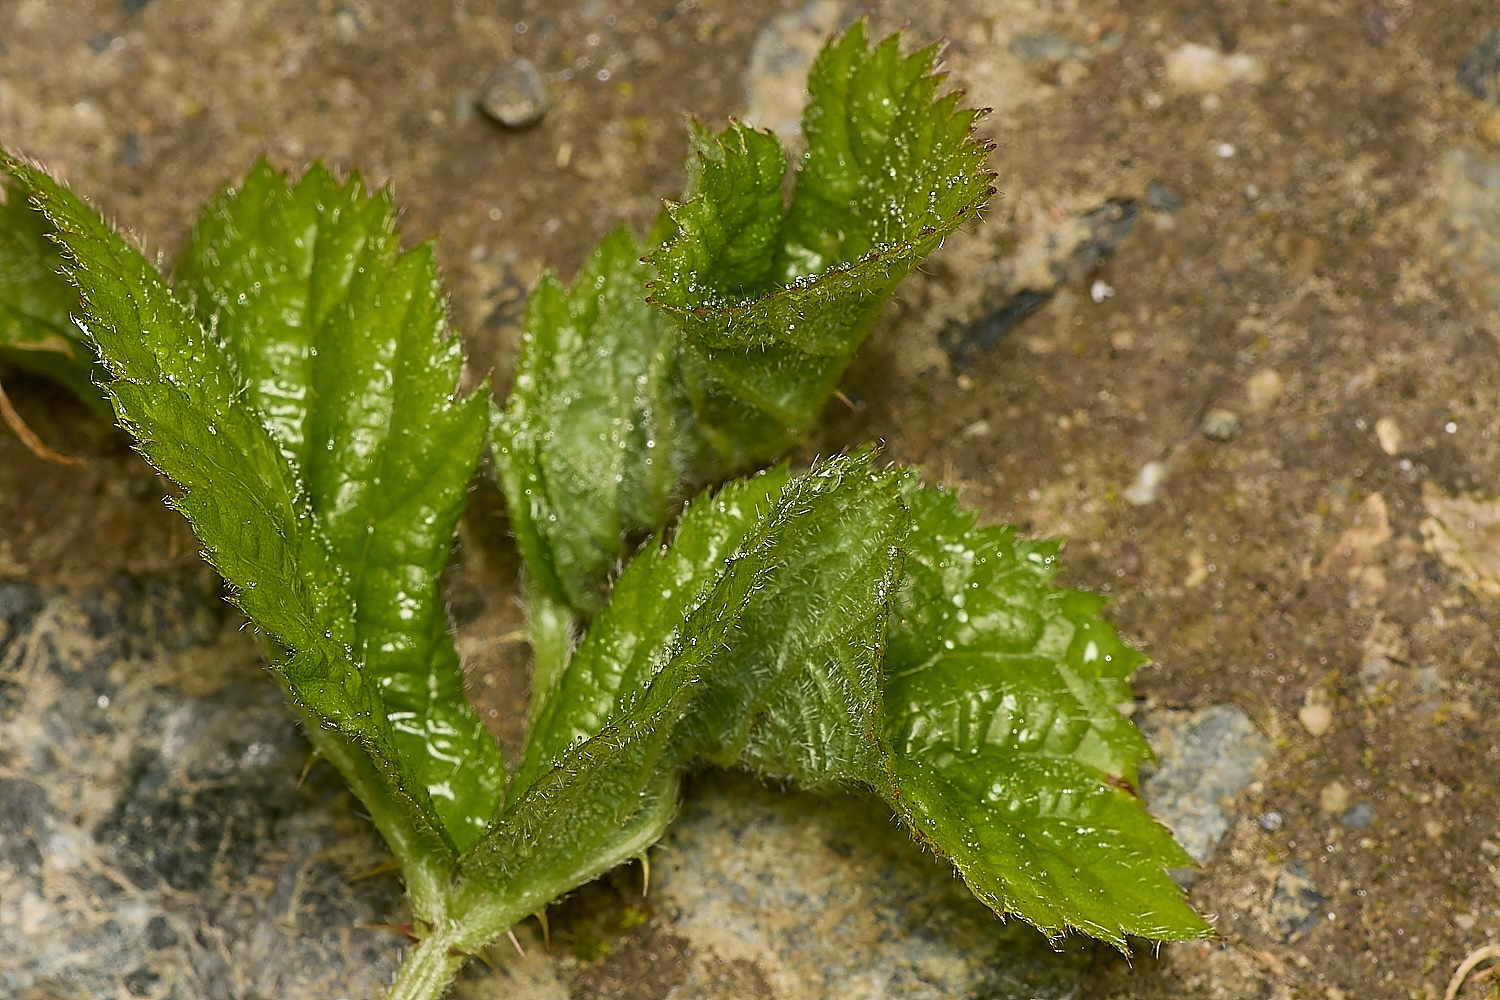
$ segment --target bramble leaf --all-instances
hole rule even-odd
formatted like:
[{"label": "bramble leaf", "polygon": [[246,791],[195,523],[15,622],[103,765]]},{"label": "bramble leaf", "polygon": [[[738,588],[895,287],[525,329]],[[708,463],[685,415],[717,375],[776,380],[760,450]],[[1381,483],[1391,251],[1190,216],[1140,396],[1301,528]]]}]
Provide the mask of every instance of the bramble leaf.
[{"label": "bramble leaf", "polygon": [[62,273],[63,258],[58,246],[49,239],[51,228],[45,216],[28,203],[23,191],[13,191],[0,205],[0,361],[55,379],[101,416],[108,416],[110,407],[92,377],[102,376],[92,346],[71,317],[78,308],[78,291]]},{"label": "bramble leaf", "polygon": [[774,455],[812,423],[888,298],[908,272],[989,199],[991,175],[982,169],[989,147],[971,134],[980,112],[958,108],[958,94],[936,97],[941,78],[933,72],[935,49],[902,57],[896,35],[869,49],[863,20],[823,49],[808,80],[812,98],[803,118],[809,150],[799,167],[790,207],[782,212],[784,157],[776,138],[733,123],[716,141],[696,129],[688,195],[681,204],[667,206],[678,233],[647,257],[661,276],[650,284],[652,301],[679,320],[691,349],[681,362],[702,432],[730,465]]},{"label": "bramble leaf", "polygon": [[739,550],[747,535],[774,509],[789,478],[785,466],[744,480],[732,482],[713,495],[700,497],[687,506],[667,545],[659,533],[641,549],[615,584],[608,609],[593,622],[586,641],[572,658],[552,695],[531,723],[524,757],[512,786],[512,795],[520,795],[556,764],[572,746],[599,733],[612,721],[622,703],[633,701],[651,683],[680,642],[679,633],[689,612],[704,599],[704,591],[713,585],[726,559]]},{"label": "bramble leaf", "polygon": [[736,483],[689,506],[670,547],[655,540],[630,563],[616,585],[616,598],[596,619],[531,739],[515,793],[491,834],[461,865],[467,877],[498,889],[517,884],[569,887],[568,879],[589,878],[642,850],[665,829],[679,769],[697,762],[739,763],[821,784],[859,779],[880,755],[878,729],[850,725],[853,718],[878,718],[880,642],[908,521],[895,476],[871,474],[866,452],[832,460],[793,480],[781,469]]},{"label": "bramble leaf", "polygon": [[503,794],[505,774],[496,744],[463,695],[463,672],[449,635],[439,582],[487,429],[486,392],[453,401],[463,361],[459,339],[447,336],[444,300],[429,246],[400,255],[388,191],[367,199],[358,176],[342,186],[318,165],[293,186],[261,161],[236,192],[225,191],[208,206],[182,255],[175,277],[178,297],[194,305],[201,324],[214,331],[246,389],[246,402],[260,413],[303,488],[318,533],[353,610],[347,641],[364,676],[378,687],[406,772],[426,788],[447,835],[461,852],[487,828]]},{"label": "bramble leaf", "polygon": [[905,490],[914,520],[906,571],[890,630],[886,661],[886,733],[895,750],[898,797],[892,805],[921,840],[949,859],[978,897],[1000,913],[1016,913],[1049,934],[1075,927],[1124,949],[1126,933],[1163,940],[1200,936],[1208,931],[1163,871],[1191,860],[1144,808],[1134,789],[1138,765],[1151,754],[1138,730],[1113,707],[1129,697],[1126,679],[1143,660],[1098,614],[1103,599],[1052,585],[1057,543],[1017,541],[1010,527],[974,528],[974,514],[960,511],[953,493],[917,488],[913,477]]},{"label": "bramble leaf", "polygon": [[666,522],[669,502],[691,459],[690,421],[676,368],[676,332],[669,320],[644,302],[648,268],[639,262],[640,250],[629,231],[621,227],[599,246],[569,291],[550,273],[544,275],[528,304],[516,377],[505,412],[496,414],[493,425],[497,469],[516,536],[531,571],[554,597],[589,615],[602,607],[601,587],[626,550],[626,540],[656,530]]},{"label": "bramble leaf", "polygon": [[[458,843],[474,840],[473,827],[435,808],[429,778],[387,713],[385,674],[368,673],[359,653],[387,623],[378,616],[361,621],[356,601],[368,583],[357,562],[346,568],[334,561],[349,524],[338,515],[364,516],[371,553],[391,552],[383,515],[425,496],[415,528],[403,528],[388,563],[369,562],[416,586],[428,569],[424,543],[442,536],[445,557],[455,511],[447,510],[446,484],[421,481],[418,494],[395,494],[371,479],[368,491],[338,487],[339,469],[294,466],[287,438],[251,401],[256,393],[238,370],[239,358],[250,358],[248,342],[231,351],[220,337],[248,337],[247,313],[222,312],[212,333],[168,287],[153,267],[88,208],[42,173],[6,156],[0,161],[41,205],[65,249],[68,269],[81,291],[81,314],[113,378],[106,386],[121,423],[135,435],[147,457],[184,489],[176,504],[190,520],[208,558],[235,589],[235,601],[268,636],[276,672],[307,719],[314,744],[343,770],[401,862],[419,910],[436,899]],[[382,271],[383,288],[362,300],[358,280],[336,314],[343,336],[401,377],[401,392],[380,396],[378,378],[359,402],[372,406],[367,423],[357,424],[336,408],[350,400],[309,398],[310,442],[353,466],[363,449],[340,450],[348,438],[400,457],[399,447],[387,448],[379,426],[397,432],[410,418],[434,412],[421,390],[446,375],[438,410],[446,415],[456,367],[440,359],[452,349],[440,343],[441,309],[433,310],[431,257],[421,252],[397,259],[394,237],[367,240],[362,265]],[[466,479],[483,443],[483,401],[455,405],[471,424],[448,435]],[[413,608],[410,642],[428,642],[441,621],[417,616],[429,595],[412,595],[415,603],[376,610],[399,619],[405,606]],[[234,268],[241,246],[228,237],[214,245],[222,256],[209,267]],[[267,202],[277,201],[281,179],[264,172],[256,184]],[[409,381],[406,360],[413,351],[437,372]],[[381,467],[391,486],[410,486],[408,472]],[[232,300],[252,312],[260,305],[247,287]],[[272,259],[265,277],[279,276],[282,262]],[[318,218],[302,232],[316,235]]]}]

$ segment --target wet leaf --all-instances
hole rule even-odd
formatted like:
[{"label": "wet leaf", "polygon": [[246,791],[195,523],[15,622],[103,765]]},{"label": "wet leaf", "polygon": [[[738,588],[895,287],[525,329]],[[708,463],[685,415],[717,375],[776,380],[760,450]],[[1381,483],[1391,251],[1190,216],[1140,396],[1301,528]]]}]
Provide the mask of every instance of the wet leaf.
[{"label": "wet leaf", "polygon": [[914,518],[905,577],[892,621],[886,658],[885,727],[896,758],[897,811],[921,840],[952,863],[978,897],[1000,913],[1018,914],[1049,934],[1075,928],[1124,949],[1127,934],[1163,940],[1204,935],[1208,926],[1188,907],[1163,869],[1192,861],[1147,811],[1134,789],[1138,767],[1151,753],[1135,726],[1113,707],[1130,698],[1126,679],[1145,658],[1122,642],[1099,613],[1104,599],[1053,585],[1057,543],[1018,541],[1010,527],[975,528],[973,513],[961,511],[952,492],[916,488],[913,477],[905,490]]},{"label": "wet leaf", "polygon": [[[327,242],[355,258],[333,269],[347,284],[321,299],[310,293],[317,255],[276,251],[278,238],[256,233],[291,222],[304,240],[338,224],[314,211],[317,199],[300,200],[281,178],[262,167],[247,186],[244,216],[234,195],[225,195],[187,253],[182,298],[94,212],[39,172],[7,158],[5,164],[43,208],[65,245],[68,269],[81,291],[81,316],[113,379],[105,385],[119,418],[150,460],[184,489],[177,502],[250,619],[267,634],[276,671],[307,718],[316,745],[344,771],[408,872],[414,896],[433,889],[420,883],[480,832],[473,815],[491,816],[498,802],[472,774],[498,773],[499,756],[461,694],[461,682],[435,592],[418,589],[435,585],[484,435],[483,398],[452,403],[458,360],[453,345],[441,340],[442,310],[429,251],[398,256],[387,210],[343,215],[343,225],[364,227],[358,239]],[[260,408],[270,390],[246,378],[256,370],[257,336],[268,336],[263,348],[294,356],[289,339],[306,336],[304,382],[305,414],[282,409],[275,420]],[[430,716],[413,718],[412,676],[420,677],[446,698]],[[467,771],[453,786],[476,790],[458,812],[442,798],[443,764]],[[258,299],[253,283],[227,296],[215,296],[218,275],[259,272],[267,295]],[[356,183],[340,188],[315,173],[304,188],[367,207]],[[442,443],[431,458],[414,455],[416,425]],[[258,326],[268,309],[284,319],[276,340]],[[464,757],[449,763],[439,756],[460,742]],[[390,602],[361,608],[361,598]],[[302,297],[286,288],[301,279]]]},{"label": "wet leaf", "polygon": [[582,613],[593,614],[603,605],[603,583],[626,552],[627,539],[652,532],[666,523],[670,498],[692,459],[691,425],[677,370],[677,337],[671,321],[644,302],[649,269],[639,261],[641,251],[627,229],[620,228],[598,247],[569,290],[550,273],[544,275],[528,304],[515,382],[504,412],[496,414],[494,426],[496,465],[516,536],[532,573],[557,598]]},{"label": "wet leaf", "polygon": [[811,425],[892,292],[909,271],[988,200],[992,175],[982,169],[989,146],[972,135],[979,112],[958,107],[959,94],[936,97],[942,78],[934,73],[935,49],[902,56],[897,35],[870,49],[860,20],[821,52],[808,82],[812,98],[803,118],[808,150],[796,173],[791,203],[783,210],[784,155],[776,138],[733,123],[717,138],[695,127],[688,196],[668,209],[677,233],[647,257],[661,275],[651,283],[652,301],[675,317],[685,332],[684,375],[703,435],[730,465],[774,456]]}]

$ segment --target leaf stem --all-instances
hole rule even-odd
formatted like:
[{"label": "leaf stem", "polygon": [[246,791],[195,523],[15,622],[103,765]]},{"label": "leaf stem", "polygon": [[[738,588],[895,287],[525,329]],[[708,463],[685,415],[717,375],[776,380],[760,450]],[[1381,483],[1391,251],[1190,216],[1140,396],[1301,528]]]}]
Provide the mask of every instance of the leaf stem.
[{"label": "leaf stem", "polygon": [[460,926],[455,922],[448,922],[444,927],[425,938],[408,953],[386,995],[386,1000],[439,1000],[468,957],[455,949],[455,944],[462,935]]}]

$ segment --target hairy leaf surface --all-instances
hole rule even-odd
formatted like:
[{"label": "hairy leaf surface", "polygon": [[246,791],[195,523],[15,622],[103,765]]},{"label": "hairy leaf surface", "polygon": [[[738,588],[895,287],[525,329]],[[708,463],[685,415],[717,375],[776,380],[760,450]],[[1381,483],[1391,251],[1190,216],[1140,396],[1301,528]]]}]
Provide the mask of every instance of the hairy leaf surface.
[{"label": "hairy leaf surface", "polygon": [[780,470],[734,484],[691,505],[670,547],[655,540],[623,572],[613,601],[595,620],[530,745],[513,797],[495,830],[464,864],[466,874],[493,883],[516,879],[562,884],[564,873],[601,871],[651,842],[666,825],[658,804],[675,789],[677,770],[696,761],[750,765],[817,784],[861,780],[879,757],[879,729],[852,727],[852,719],[878,717],[880,644],[871,631],[882,627],[899,565],[899,543],[908,525],[895,477],[871,475],[868,452],[835,459],[794,480]]},{"label": "hairy leaf surface", "polygon": [[677,337],[671,321],[646,305],[644,291],[649,269],[639,261],[640,249],[627,229],[620,228],[600,245],[569,290],[548,272],[528,302],[517,373],[506,410],[495,418],[496,463],[513,525],[528,566],[553,595],[585,615],[599,611],[603,583],[625,552],[626,539],[656,530],[666,522],[670,495],[687,469],[691,451],[690,422],[676,367]]},{"label": "hairy leaf surface", "polygon": [[84,333],[71,319],[79,304],[78,291],[62,273],[64,261],[59,247],[48,237],[52,227],[43,214],[28,203],[23,191],[15,190],[0,205],[0,361],[49,377],[69,388],[78,398],[102,415],[107,415],[110,407],[92,377],[103,374]]},{"label": "hairy leaf surface", "polygon": [[901,593],[892,622],[886,661],[886,733],[895,750],[899,796],[892,804],[922,840],[951,860],[977,896],[1000,913],[1016,913],[1050,934],[1074,927],[1123,948],[1126,933],[1166,940],[1201,935],[1207,930],[1165,874],[1165,867],[1191,863],[1187,855],[1145,810],[1133,787],[1139,763],[1151,753],[1134,725],[1113,707],[1130,697],[1125,678],[1144,660],[1098,615],[1103,599],[1051,585],[1057,544],[1016,541],[1010,527],[974,528],[974,514],[960,511],[952,493],[916,488],[913,478],[905,490],[915,521]]},{"label": "hairy leaf surface", "polygon": [[348,641],[365,677],[378,687],[406,771],[426,788],[450,838],[461,851],[483,833],[499,804],[506,776],[495,743],[464,696],[462,669],[449,636],[439,583],[487,429],[485,392],[454,402],[462,361],[460,342],[446,335],[446,308],[429,246],[401,255],[388,191],[368,199],[358,177],[342,185],[319,165],[293,186],[262,161],[238,191],[225,191],[208,206],[178,264],[175,289],[222,344],[246,389],[245,402],[258,411],[299,480],[318,535],[347,595],[352,618]]},{"label": "hairy leaf surface", "polygon": [[774,453],[811,424],[889,296],[910,270],[983,205],[993,190],[982,163],[989,147],[971,134],[979,111],[958,109],[958,94],[936,97],[941,78],[933,73],[935,49],[902,57],[896,35],[869,49],[862,20],[821,52],[808,83],[812,98],[803,118],[809,150],[798,171],[790,208],[783,212],[781,189],[785,160],[776,138],[733,123],[716,141],[697,129],[687,199],[668,208],[678,233],[648,257],[661,274],[651,285],[653,301],[678,319],[693,350],[683,367],[703,431],[728,461],[747,461]]},{"label": "hairy leaf surface", "polygon": [[[236,601],[270,638],[276,671],[308,719],[316,745],[339,765],[377,821],[419,897],[421,875],[443,867],[466,828],[446,826],[419,771],[411,765],[387,710],[380,678],[366,673],[355,651],[361,637],[353,577],[334,562],[334,547],[316,504],[322,500],[263,414],[247,401],[250,389],[220,338],[210,333],[146,260],[104,224],[97,214],[41,173],[7,157],[5,165],[39,201],[65,247],[68,269],[81,290],[82,315],[114,380],[105,385],[120,419],[155,465],[181,485],[185,494],[176,501],[205,545],[205,554],[236,591]],[[385,311],[372,329],[397,340],[405,309]],[[484,412],[474,407],[478,433],[471,432],[469,461],[476,459]],[[436,331],[425,322],[420,329],[430,338]],[[391,411],[387,419],[398,426],[402,417]]]}]

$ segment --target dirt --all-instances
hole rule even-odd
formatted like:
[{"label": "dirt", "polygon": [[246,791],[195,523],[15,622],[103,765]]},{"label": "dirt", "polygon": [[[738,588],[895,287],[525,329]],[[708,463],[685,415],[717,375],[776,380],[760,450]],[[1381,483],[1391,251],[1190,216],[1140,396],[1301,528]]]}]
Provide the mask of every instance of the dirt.
[{"label": "dirt", "polygon": [[[1489,0],[1246,3],[960,0],[947,4],[874,6],[877,32],[906,24],[916,42],[944,38],[953,82],[996,110],[984,123],[1001,192],[983,226],[955,238],[898,292],[806,453],[881,439],[891,460],[919,463],[994,520],[1067,539],[1065,581],[1113,596],[1112,616],[1155,660],[1135,678],[1139,695],[1161,706],[1239,705],[1278,746],[1191,894],[1222,940],[1098,958],[1084,996],[1439,997],[1463,956],[1500,936],[1500,734],[1500,597],[1467,582],[1424,543],[1424,484],[1446,496],[1500,494],[1500,328],[1455,256],[1440,165],[1455,145],[1500,158],[1476,133],[1493,110],[1457,81],[1457,67],[1499,17]],[[0,142],[39,158],[170,262],[201,202],[261,156],[292,170],[318,158],[395,187],[409,240],[435,238],[475,380],[489,369],[506,382],[525,292],[545,265],[570,276],[597,240],[623,219],[641,231],[682,181],[683,113],[717,124],[745,106],[740,80],[761,23],[794,3],[644,0],[425,4],[9,0],[0,6]],[[68,588],[118,572],[187,569],[197,560],[190,535],[162,502],[168,491],[122,439],[55,388],[9,375],[5,387],[42,439],[88,461],[82,470],[46,464],[0,435],[0,577]],[[476,700],[509,750],[520,740],[526,655],[501,504],[486,486],[462,533],[451,597]],[[1028,280],[1023,263],[1065,221],[1117,197],[1143,201],[1153,180],[1182,197],[1177,211],[1148,209],[1099,270],[1069,285],[959,375],[949,367],[938,336],[949,323],[973,323]],[[590,955],[577,995],[660,995],[686,957],[666,914],[635,927],[604,920],[610,953]],[[529,57],[546,75],[554,105],[536,127],[508,132],[464,106],[496,63],[515,54]],[[1262,72],[1209,94],[1172,82],[1167,57],[1191,42],[1222,57],[1249,56]],[[1287,928],[1275,905],[1299,870],[1316,917]],[[1072,46],[1062,58],[1015,59],[1012,42],[1053,33]],[[1147,462],[1162,463],[1160,495],[1138,507],[1125,498]],[[1242,418],[1231,440],[1209,440],[1197,425],[1216,406]],[[1383,418],[1401,432],[1393,450],[1376,433]],[[593,917],[563,915],[560,941]],[[1363,828],[1343,821],[1360,802],[1371,810]]]}]

